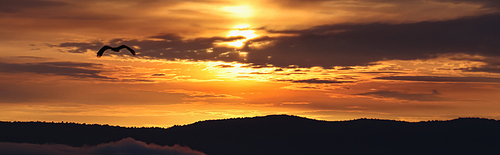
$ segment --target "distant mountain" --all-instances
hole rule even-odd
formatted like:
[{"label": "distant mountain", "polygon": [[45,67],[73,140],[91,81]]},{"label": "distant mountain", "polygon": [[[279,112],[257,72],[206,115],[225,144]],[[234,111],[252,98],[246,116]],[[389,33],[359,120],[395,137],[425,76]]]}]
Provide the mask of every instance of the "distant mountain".
[{"label": "distant mountain", "polygon": [[463,118],[447,121],[433,121],[413,123],[399,121],[368,119],[361,119],[349,121],[322,121],[287,115],[271,115],[262,117],[245,118],[203,121],[183,126],[175,126],[167,129],[157,128],[128,128],[112,126],[88,125],[70,123],[16,122],[0,122],[0,142],[30,143],[39,144],[49,143],[64,144],[72,146],[94,145],[116,141],[129,137],[148,143],[171,146],[175,144],[186,146],[210,155],[333,155],[382,154],[397,154],[402,155],[421,154],[500,154],[500,122],[496,120],[475,118]]}]

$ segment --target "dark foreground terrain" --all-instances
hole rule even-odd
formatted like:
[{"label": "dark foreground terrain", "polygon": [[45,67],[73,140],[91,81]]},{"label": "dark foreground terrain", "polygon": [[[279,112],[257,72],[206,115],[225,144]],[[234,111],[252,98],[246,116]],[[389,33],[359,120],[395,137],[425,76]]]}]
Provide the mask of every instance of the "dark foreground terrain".
[{"label": "dark foreground terrain", "polygon": [[340,154],[344,155],[361,154],[399,154],[403,155],[414,154],[500,154],[500,121],[475,118],[463,118],[447,121],[436,121],[412,123],[406,122],[385,120],[361,119],[351,121],[331,122],[314,120],[300,117],[284,115],[269,115],[271,116],[248,118],[204,121],[184,126],[175,126],[167,129],[157,128],[129,128],[101,125],[89,125],[69,123],[19,122],[0,122],[0,142],[30,143],[39,144],[64,144],[72,146],[94,145],[116,141],[127,137],[131,137],[139,141],[171,146],[175,144],[186,146],[210,155],[329,155]]}]

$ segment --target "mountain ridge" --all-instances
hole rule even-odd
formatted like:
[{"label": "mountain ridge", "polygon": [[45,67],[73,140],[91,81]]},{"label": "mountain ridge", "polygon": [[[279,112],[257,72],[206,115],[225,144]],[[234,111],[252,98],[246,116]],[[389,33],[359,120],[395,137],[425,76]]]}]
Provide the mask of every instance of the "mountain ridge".
[{"label": "mountain ridge", "polygon": [[195,149],[211,155],[289,154],[433,154],[468,153],[481,154],[498,153],[500,144],[500,121],[491,119],[479,118],[461,118],[445,121],[431,121],[413,122],[373,119],[360,119],[345,121],[330,121],[316,120],[303,117],[284,115],[270,115],[248,118],[237,118],[199,121],[191,124],[166,128],[129,128],[114,126],[87,125],[72,123],[34,123],[0,122],[0,142],[33,143],[41,144],[46,143],[66,144],[73,146],[93,145],[120,140],[129,137],[148,143],[171,146],[177,144]]}]

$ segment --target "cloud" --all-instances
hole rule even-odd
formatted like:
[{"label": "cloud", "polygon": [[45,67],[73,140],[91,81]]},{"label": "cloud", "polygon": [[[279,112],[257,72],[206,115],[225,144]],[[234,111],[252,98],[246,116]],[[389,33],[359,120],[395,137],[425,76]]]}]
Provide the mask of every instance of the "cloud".
[{"label": "cloud", "polygon": [[185,98],[185,100],[198,100],[215,99],[243,99],[242,97],[236,96],[225,94],[218,94],[210,93],[196,92],[198,93],[189,94],[189,98]]},{"label": "cloud", "polygon": [[395,91],[380,91],[370,92],[357,94],[355,95],[372,96],[383,98],[395,98],[399,100],[404,100],[423,101],[442,101],[449,100],[444,98],[437,96],[441,94],[436,90],[432,90],[434,91],[430,94],[412,94]]},{"label": "cloud", "polygon": [[156,73],[158,74],[153,74],[150,76],[155,77],[163,77],[167,75],[163,73]]},{"label": "cloud", "polygon": [[418,81],[437,82],[489,82],[500,83],[500,78],[486,77],[449,77],[431,76],[389,76],[385,77],[377,77],[372,79],[394,80],[413,81]]},{"label": "cloud", "polygon": [[500,57],[490,57],[492,58],[481,60],[472,60],[475,61],[480,61],[486,63],[486,64],[481,66],[475,67],[461,68],[460,70],[464,71],[465,72],[481,72],[496,73],[500,73]]},{"label": "cloud", "polygon": [[[201,24],[200,19],[214,18],[211,14],[197,17],[196,19],[184,19],[179,22],[179,17],[183,15],[171,13],[167,10],[177,7],[179,3],[188,4],[195,4],[200,2],[191,2],[175,0],[115,0],[111,1],[89,0],[80,1],[62,0],[0,0],[0,29],[4,30],[1,38],[6,40],[47,39],[61,37],[68,33],[77,34],[84,36],[93,36],[90,38],[107,38],[110,36],[125,36],[141,36],[138,38],[143,38],[145,33],[154,32],[177,32],[181,30],[193,32],[196,28],[188,24],[194,23]],[[71,40],[75,36],[62,40]],[[50,33],[49,36],[42,33]],[[119,2],[119,5],[114,4]],[[206,20],[212,22],[214,21]]]},{"label": "cloud", "polygon": [[[500,26],[500,14],[491,14],[489,15],[470,17],[444,21],[430,21],[414,23],[392,24],[377,23],[365,24],[346,24],[324,25],[302,30],[269,30],[270,33],[277,33],[294,34],[299,36],[283,37],[265,37],[253,40],[248,43],[244,51],[248,52],[248,62],[259,64],[271,64],[278,66],[298,65],[304,67],[321,66],[327,68],[334,66],[346,66],[365,65],[382,60],[403,60],[426,59],[435,57],[440,54],[455,53],[464,53],[472,55],[493,56],[500,56],[498,42],[500,42],[500,30],[496,28]],[[257,44],[260,42],[273,42],[262,48],[252,48],[251,44]]]},{"label": "cloud", "polygon": [[12,63],[8,63],[0,62],[0,72],[9,73],[28,73],[45,74],[49,74],[67,76],[81,78],[85,78],[108,79],[114,79],[108,77],[99,75],[102,71],[98,69],[103,64],[86,63],[68,62],[52,62],[32,63],[18,64]]},{"label": "cloud", "polygon": [[0,150],[2,150],[2,154],[29,155],[33,154],[42,155],[65,155],[69,154],[78,155],[100,155],[104,154],[111,155],[205,155],[203,152],[195,151],[187,147],[182,147],[177,145],[171,146],[162,146],[154,144],[147,144],[141,141],[137,141],[131,138],[126,138],[119,141],[115,142],[100,144],[96,146],[84,147],[74,147],[66,145],[56,144],[36,144],[18,143],[14,143],[0,142]]},{"label": "cloud", "polygon": [[67,3],[58,1],[37,0],[3,0],[1,1],[0,2],[0,13],[15,13],[23,10],[30,9],[44,8],[53,7],[58,7],[67,5]]},{"label": "cloud", "polygon": [[474,67],[460,69],[463,71],[468,72],[483,72],[496,73],[500,73],[500,65],[492,64],[487,64],[489,65],[485,65],[480,67]]},{"label": "cloud", "polygon": [[310,102],[283,102],[279,105],[306,105],[310,104]]},{"label": "cloud", "polygon": [[86,50],[91,50],[96,51],[103,47],[104,45],[103,43],[99,42],[92,42],[90,43],[62,43],[55,46],[62,47],[76,47],[76,49],[68,50],[67,51],[67,52],[74,53],[83,53],[88,51]]},{"label": "cloud", "polygon": [[35,56],[16,56],[16,58],[28,59],[43,60],[50,60],[55,58],[40,57],[36,56]]},{"label": "cloud", "polygon": [[217,65],[217,67],[226,68],[231,68],[236,67],[231,65],[226,65],[220,64],[222,65]]},{"label": "cloud", "polygon": [[62,61],[56,61],[52,62],[26,63],[12,63],[0,62],[0,73],[27,73],[42,74],[52,76],[65,76],[74,78],[78,78],[81,80],[98,80],[110,82],[135,82],[139,83],[150,82],[155,82],[159,79],[157,78],[172,77],[176,74],[154,73],[154,72],[149,75],[146,71],[126,66],[104,66],[103,64],[93,63],[80,62]]},{"label": "cloud", "polygon": [[[205,92],[198,91],[194,91],[179,89],[173,89],[169,90],[164,90],[156,91],[157,92],[167,93],[174,94],[185,94],[187,98],[183,98],[183,100],[198,100],[217,99],[243,99],[242,97],[230,95],[228,94],[220,94]],[[156,90],[146,90],[149,91],[154,91]]]},{"label": "cloud", "polygon": [[281,0],[270,0],[269,2],[276,4],[283,7],[292,8],[300,8],[316,6],[316,7],[321,4],[325,2],[332,1],[330,0],[305,0],[307,1],[301,0],[289,0],[285,1]]},{"label": "cloud", "polygon": [[[383,60],[410,60],[434,58],[441,54],[460,53],[485,56],[500,56],[498,42],[500,42],[500,20],[500,14],[489,14],[489,15],[469,17],[444,21],[431,21],[414,23],[392,24],[377,23],[365,24],[346,24],[324,25],[302,30],[267,30],[271,33],[279,33],[296,34],[296,36],[268,37],[263,37],[251,40],[240,50],[232,48],[216,46],[216,43],[241,39],[241,37],[234,37],[228,38],[220,37],[185,39],[176,34],[169,34],[150,36],[151,40],[124,40],[116,39],[111,45],[123,44],[140,47],[138,56],[144,56],[169,60],[184,59],[196,61],[203,60],[250,63],[257,65],[264,65],[271,64],[277,67],[287,67],[291,65],[296,65],[303,67],[321,66],[327,68],[334,66],[347,66],[366,65]],[[79,53],[89,50],[96,51],[105,43],[99,42],[91,43],[63,43],[58,46],[77,48],[69,51]],[[256,48],[252,45],[267,42],[264,46]]]},{"label": "cloud", "polygon": [[[442,2],[463,3],[469,3],[482,5],[484,7],[496,7],[500,6],[500,2],[497,0],[413,0],[409,1],[389,0],[358,0],[355,2],[359,2],[363,4],[384,3],[390,3],[394,4],[401,3],[421,3],[427,1]],[[306,0],[308,1],[300,0],[289,0],[285,1],[279,0],[270,0],[270,1],[283,6],[288,7],[300,7],[309,6],[311,5],[316,6],[326,2],[336,2],[341,3],[344,1],[342,0]],[[349,2],[345,2],[343,3],[348,3],[349,4]],[[353,4],[352,1],[350,4]]]},{"label": "cloud", "polygon": [[435,1],[444,2],[462,3],[467,3],[478,4],[482,5],[485,8],[493,8],[500,9],[500,1],[496,0],[437,0]]},{"label": "cloud", "polygon": [[[206,37],[187,39],[176,33],[169,33],[149,36],[149,39],[141,40],[117,38],[108,43],[113,46],[123,44],[140,47],[138,56],[144,56],[170,60],[183,59],[197,61],[218,61],[250,63],[257,65],[271,64],[277,67],[286,67],[290,65],[296,65],[303,67],[321,66],[327,68],[334,66],[348,66],[365,65],[382,60],[408,60],[432,58],[439,54],[458,53],[476,54],[486,56],[500,56],[499,52],[500,48],[497,44],[500,40],[500,30],[496,28],[500,26],[500,14],[490,14],[479,16],[470,16],[475,14],[468,14],[470,17],[464,17],[456,19],[445,18],[426,21],[415,23],[406,23],[396,22],[390,23],[358,23],[321,25],[306,29],[279,30],[267,29],[268,33],[293,34],[297,36],[288,36],[272,37],[266,36],[250,40],[243,50],[218,46],[217,43],[237,40],[245,37]],[[56,46],[72,48],[67,52],[80,53],[89,51],[96,51],[108,42],[96,41],[92,42],[70,42],[62,43]],[[483,5],[494,5],[498,2],[485,0],[475,2],[443,0],[438,2],[471,3]],[[303,3],[318,5],[329,1],[287,1],[286,5],[299,5]],[[362,0],[359,2],[365,4],[378,3],[404,3],[399,1],[389,0]],[[416,0],[414,1],[427,3],[430,1]],[[105,54],[123,54],[125,53],[110,53]],[[275,3],[285,3],[279,1]]]},{"label": "cloud", "polygon": [[[300,83],[317,84],[324,84],[341,83],[352,83],[352,81],[345,81],[329,80],[321,80],[314,78],[314,79],[298,80],[290,80],[291,82],[296,83]],[[283,81],[288,81],[286,80],[280,80]],[[280,81],[279,79],[278,81]]]},{"label": "cloud", "polygon": [[[122,44],[130,46],[136,46],[140,48],[135,50],[139,53],[138,56],[143,56],[171,60],[182,59],[195,60],[211,60],[234,61],[243,61],[244,58],[240,55],[240,51],[238,51],[234,48],[232,48],[217,46],[216,43],[227,42],[246,38],[241,36],[231,37],[214,37],[204,38],[186,39],[176,34],[164,34],[162,35],[157,35],[149,37],[151,39],[145,40],[126,40],[118,38],[110,41],[110,46],[118,46]],[[75,48],[66,51],[73,53],[82,53],[89,50],[97,52],[104,44],[103,42],[95,41],[90,43],[80,42],[72,42],[62,43],[55,46],[60,47]],[[111,53],[104,53],[107,54],[124,54],[122,53]]]}]

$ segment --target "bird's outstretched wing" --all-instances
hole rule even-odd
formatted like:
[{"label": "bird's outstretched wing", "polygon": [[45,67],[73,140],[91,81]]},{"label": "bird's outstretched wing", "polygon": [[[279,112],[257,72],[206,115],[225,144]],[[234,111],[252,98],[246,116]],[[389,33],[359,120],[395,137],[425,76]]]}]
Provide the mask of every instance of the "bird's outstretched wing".
[{"label": "bird's outstretched wing", "polygon": [[131,48],[125,45],[122,45],[117,48],[120,49],[125,48],[129,50],[132,54],[133,55],[135,56],[136,54],[136,52]]},{"label": "bird's outstretched wing", "polygon": [[103,54],[107,49],[111,49],[112,47],[106,45],[102,47],[97,53],[97,57],[101,57]]}]

